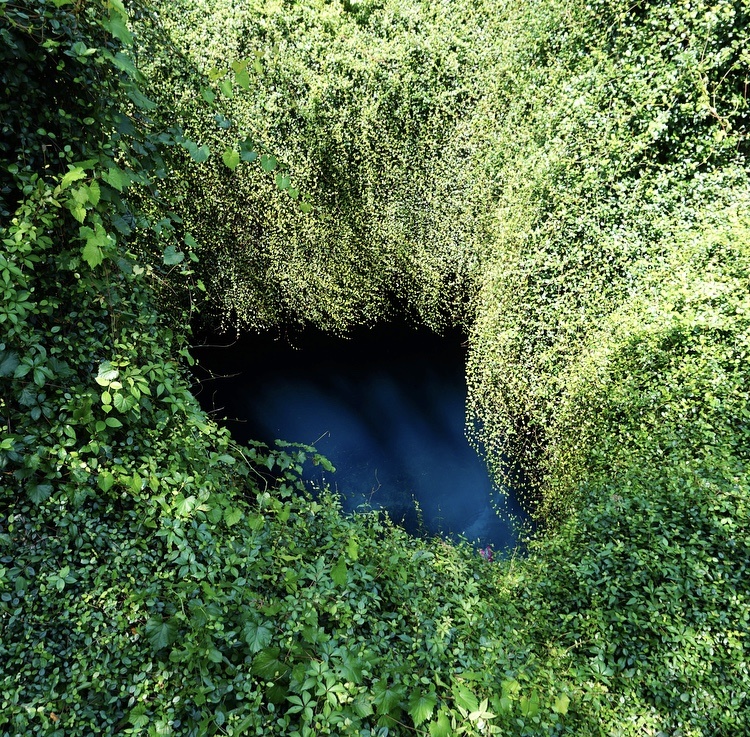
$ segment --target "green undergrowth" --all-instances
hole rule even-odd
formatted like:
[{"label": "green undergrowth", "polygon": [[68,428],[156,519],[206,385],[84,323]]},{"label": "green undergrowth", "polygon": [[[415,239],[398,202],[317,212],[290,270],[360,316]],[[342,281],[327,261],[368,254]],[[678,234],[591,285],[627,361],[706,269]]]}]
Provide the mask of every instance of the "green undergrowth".
[{"label": "green undergrowth", "polygon": [[[748,732],[749,380],[748,10],[741,2],[455,2],[171,2],[141,3],[0,0],[0,218],[0,735],[428,734],[733,736]],[[460,325],[470,332],[469,417],[491,465],[516,471],[529,483],[526,501],[546,529],[524,557],[488,564],[466,546],[411,538],[378,513],[345,517],[328,491],[313,498],[299,480],[304,463],[327,463],[309,447],[238,445],[200,410],[191,392],[188,322],[207,315],[234,329],[308,322],[338,332],[397,313],[432,326]]]}]

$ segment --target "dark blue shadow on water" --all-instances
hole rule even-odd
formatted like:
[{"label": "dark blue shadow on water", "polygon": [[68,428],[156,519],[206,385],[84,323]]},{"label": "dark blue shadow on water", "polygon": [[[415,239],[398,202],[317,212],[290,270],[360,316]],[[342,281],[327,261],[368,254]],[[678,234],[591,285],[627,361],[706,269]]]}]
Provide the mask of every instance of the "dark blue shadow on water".
[{"label": "dark blue shadow on water", "polygon": [[275,438],[312,445],[337,468],[333,475],[311,466],[305,477],[315,485],[328,484],[340,494],[346,512],[362,508],[381,508],[411,533],[462,536],[482,546],[490,545],[497,551],[513,549],[518,543],[519,521],[526,518],[513,494],[494,489],[484,464],[465,437],[465,352],[460,335],[437,336],[432,332],[382,325],[372,329],[359,329],[346,340],[312,332],[287,339],[248,335],[225,347],[216,347],[216,343],[230,343],[226,336],[201,339],[214,347],[196,346],[193,352],[201,367],[218,378],[204,380],[198,397],[205,410],[218,412],[237,441],[259,440],[272,445]]}]

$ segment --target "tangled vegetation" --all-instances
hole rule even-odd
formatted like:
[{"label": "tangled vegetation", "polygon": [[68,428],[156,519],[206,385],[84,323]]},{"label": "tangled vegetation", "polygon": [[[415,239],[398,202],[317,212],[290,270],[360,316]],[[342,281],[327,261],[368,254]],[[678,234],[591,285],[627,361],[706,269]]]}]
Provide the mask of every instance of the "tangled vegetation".
[{"label": "tangled vegetation", "polygon": [[[750,502],[750,240],[748,7],[739,0],[462,2],[160,0],[149,5],[111,0],[0,0],[0,239],[0,735],[421,734],[733,736],[749,732]],[[469,423],[501,482],[523,475],[533,510],[547,525],[525,558],[488,563],[467,546],[412,538],[377,514],[343,517],[334,495],[309,496],[299,478],[304,462],[327,463],[305,446],[241,447],[202,413],[190,391],[188,321],[207,317],[244,330],[309,322],[337,332],[399,314],[434,327],[459,324],[470,334]]]}]

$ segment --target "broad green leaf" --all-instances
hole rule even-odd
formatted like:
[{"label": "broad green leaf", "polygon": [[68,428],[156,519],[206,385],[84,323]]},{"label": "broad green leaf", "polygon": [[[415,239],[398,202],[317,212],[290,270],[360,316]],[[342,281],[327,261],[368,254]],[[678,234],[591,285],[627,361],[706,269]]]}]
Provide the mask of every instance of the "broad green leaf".
[{"label": "broad green leaf", "polygon": [[430,737],[450,737],[451,733],[452,733],[450,721],[445,713],[441,713],[436,720],[430,723],[429,728]]},{"label": "broad green leaf", "polygon": [[65,189],[73,182],[84,178],[86,175],[85,171],[82,168],[73,166],[64,176],[61,181],[60,185],[61,189]]},{"label": "broad green leaf", "polygon": [[128,718],[129,723],[139,730],[148,725],[149,721],[149,718],[146,713],[146,705],[142,703],[134,707],[129,713]]},{"label": "broad green leaf", "polygon": [[87,242],[82,251],[82,258],[88,263],[91,268],[95,268],[103,262],[104,258],[103,253],[101,248],[92,241]]},{"label": "broad green leaf", "polygon": [[163,252],[163,261],[165,265],[176,265],[182,262],[185,256],[183,251],[177,251],[174,245],[168,245]]},{"label": "broad green leaf", "polygon": [[31,484],[27,489],[29,498],[33,503],[38,505],[47,499],[51,495],[53,488],[51,484],[47,483]]},{"label": "broad green leaf", "polygon": [[280,650],[277,648],[268,648],[258,653],[253,660],[251,671],[255,675],[259,676],[267,680],[273,680],[286,674],[289,669],[279,658]]},{"label": "broad green leaf", "polygon": [[261,166],[263,170],[267,172],[271,172],[275,170],[278,164],[277,160],[274,156],[267,154],[263,154],[261,157]]},{"label": "broad green leaf", "polygon": [[344,586],[347,582],[347,566],[344,558],[342,555],[331,570],[331,577],[334,583],[339,586]]},{"label": "broad green leaf", "polygon": [[476,711],[478,709],[479,703],[477,698],[470,689],[461,684],[455,684],[453,687],[453,693],[456,704],[470,712]]},{"label": "broad green leaf", "polygon": [[561,715],[566,715],[570,704],[570,697],[566,694],[561,694],[555,701],[552,707],[553,711]]},{"label": "broad green leaf", "polygon": [[224,512],[223,517],[226,524],[231,527],[237,523],[242,519],[244,515],[242,510],[238,508],[233,508],[231,509],[226,509]]},{"label": "broad green leaf", "polygon": [[154,650],[160,650],[166,647],[176,640],[178,634],[176,624],[170,619],[165,620],[160,616],[156,616],[149,619],[145,626],[145,633]]},{"label": "broad green leaf", "polygon": [[227,167],[233,171],[235,170],[238,165],[240,160],[240,156],[238,152],[232,147],[228,147],[224,152],[222,156],[222,160]]},{"label": "broad green leaf", "polygon": [[111,34],[125,45],[128,46],[132,45],[133,41],[133,37],[127,26],[124,18],[120,15],[116,15],[105,21],[102,24]]},{"label": "broad green leaf", "polygon": [[100,201],[101,191],[99,183],[96,181],[92,181],[90,185],[86,189],[89,203],[95,207]]},{"label": "broad green leaf", "polygon": [[288,175],[278,174],[276,178],[277,188],[282,191],[288,190],[290,186],[290,178]]},{"label": "broad green leaf", "polygon": [[113,367],[110,361],[104,361],[100,364],[98,373],[95,379],[98,384],[102,386],[109,386],[109,384],[117,379],[119,375],[119,371]]},{"label": "broad green leaf", "polygon": [[198,244],[192,234],[188,232],[184,237],[184,242],[187,247],[192,248],[197,248]]},{"label": "broad green leaf", "polygon": [[105,420],[105,425],[112,428],[120,428],[123,426],[121,421],[119,419],[112,417],[107,417]]},{"label": "broad green leaf", "polygon": [[99,474],[97,480],[97,484],[102,491],[107,492],[113,486],[115,482],[115,478],[109,471],[104,471]]},{"label": "broad green leaf", "polygon": [[267,624],[257,624],[253,622],[249,622],[244,625],[243,634],[245,640],[253,653],[257,653],[270,645],[272,638],[272,628]]},{"label": "broad green leaf", "polygon": [[14,373],[20,362],[18,356],[15,352],[0,351],[0,377],[10,376]]},{"label": "broad green leaf", "polygon": [[358,560],[358,543],[354,537],[350,537],[347,546],[347,554],[350,560],[354,561]]},{"label": "broad green leaf", "polygon": [[175,498],[174,507],[175,511],[179,516],[186,517],[190,514],[197,504],[196,496],[191,495],[186,497],[182,494],[178,494]]},{"label": "broad green leaf", "polygon": [[388,678],[382,678],[374,684],[372,691],[373,695],[373,702],[376,708],[377,714],[387,714],[398,706],[403,696],[402,692],[402,688],[391,687],[388,682]]},{"label": "broad green leaf", "polygon": [[117,167],[110,167],[107,172],[103,173],[102,177],[104,181],[115,189],[120,192],[131,183],[131,179],[127,172]]},{"label": "broad green leaf", "polygon": [[437,704],[437,695],[433,692],[424,694],[418,689],[411,694],[408,704],[408,712],[412,719],[415,726],[418,726],[431,717],[434,709]]},{"label": "broad green leaf", "polygon": [[135,406],[136,402],[135,398],[131,396],[127,396],[116,392],[112,398],[112,402],[115,408],[118,412],[125,413],[131,410]]},{"label": "broad green leaf", "polygon": [[203,98],[208,104],[212,104],[215,100],[216,96],[212,90],[208,88],[201,88],[201,94]]},{"label": "broad green leaf", "polygon": [[250,85],[250,78],[248,73],[246,69],[243,69],[235,73],[235,80],[238,85],[245,90],[249,89]]},{"label": "broad green leaf", "polygon": [[519,703],[520,705],[521,714],[525,717],[532,718],[539,713],[540,705],[540,698],[538,692],[534,690],[530,697],[522,696]]},{"label": "broad green leaf", "polygon": [[121,52],[114,54],[105,51],[104,54],[115,66],[135,81],[139,83],[145,82],[145,79],[139,70],[135,66],[132,59],[127,55]]},{"label": "broad green leaf", "polygon": [[357,715],[363,718],[373,715],[373,709],[371,701],[366,694],[360,694],[353,700],[351,705]]},{"label": "broad green leaf", "polygon": [[198,148],[196,144],[193,147],[188,149],[191,157],[196,163],[203,163],[210,158],[210,150],[207,145],[203,145]]},{"label": "broad green leaf", "polygon": [[299,207],[302,213],[307,214],[311,212],[313,208],[311,204],[303,201],[304,202],[299,203]]},{"label": "broad green leaf", "polygon": [[229,99],[233,98],[233,87],[231,78],[227,77],[221,81],[219,86],[222,94]]},{"label": "broad green leaf", "polygon": [[158,107],[157,103],[149,98],[136,86],[132,84],[124,85],[129,99],[138,107],[144,110],[154,110]]}]

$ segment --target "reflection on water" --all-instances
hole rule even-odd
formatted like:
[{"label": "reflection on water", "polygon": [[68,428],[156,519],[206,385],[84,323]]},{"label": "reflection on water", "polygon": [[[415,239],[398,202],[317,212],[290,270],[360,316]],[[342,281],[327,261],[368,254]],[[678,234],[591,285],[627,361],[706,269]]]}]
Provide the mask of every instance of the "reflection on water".
[{"label": "reflection on water", "polygon": [[412,532],[454,534],[498,549],[515,545],[516,538],[510,518],[522,513],[512,496],[494,493],[483,462],[469,445],[464,434],[465,410],[464,352],[458,336],[443,338],[426,333],[383,326],[358,333],[348,340],[306,335],[292,349],[284,342],[249,335],[228,348],[194,350],[198,362],[218,375],[238,375],[206,383],[200,397],[205,409],[222,408],[220,414],[232,418],[227,424],[237,440],[257,439],[270,443],[276,438],[313,445],[336,466],[334,475],[311,467],[308,479],[338,489],[347,512],[363,506],[387,509],[392,518]]}]

